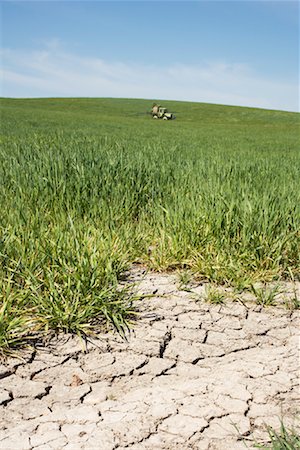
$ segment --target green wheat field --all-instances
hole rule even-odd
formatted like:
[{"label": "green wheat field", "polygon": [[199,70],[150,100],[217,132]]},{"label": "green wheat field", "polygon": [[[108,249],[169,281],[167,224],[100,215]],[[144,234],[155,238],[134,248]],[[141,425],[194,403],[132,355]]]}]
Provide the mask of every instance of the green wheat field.
[{"label": "green wheat field", "polygon": [[178,270],[187,272],[197,279],[244,288],[252,282],[300,278],[299,260],[300,250],[300,115],[296,113],[196,103],[166,101],[161,103],[177,116],[175,121],[153,120],[148,113],[153,101],[125,99],[1,99],[0,170],[0,349],[6,351],[38,333],[57,331],[87,333],[110,323],[122,333],[134,309],[129,290],[120,288],[120,281],[133,263],[142,264],[155,271]]}]

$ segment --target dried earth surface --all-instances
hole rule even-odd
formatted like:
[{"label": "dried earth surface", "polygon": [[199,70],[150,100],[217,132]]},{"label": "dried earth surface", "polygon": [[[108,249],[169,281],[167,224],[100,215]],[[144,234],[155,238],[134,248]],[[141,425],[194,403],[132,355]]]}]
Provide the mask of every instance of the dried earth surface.
[{"label": "dried earth surface", "polygon": [[[88,342],[86,352],[82,348],[82,342],[71,336],[59,336],[50,340],[47,346],[29,350],[23,354],[23,360],[11,359],[0,365],[0,449],[5,450],[102,450],[125,449],[137,450],[170,449],[236,450],[254,447],[255,442],[266,442],[268,438],[265,425],[279,428],[282,416],[288,427],[297,427],[296,417],[299,412],[299,310],[290,310],[283,306],[263,308],[257,305],[249,294],[241,294],[239,301],[228,300],[224,305],[213,305],[205,302],[205,285],[190,285],[188,290],[179,289],[177,275],[144,273],[141,269],[131,272],[131,281],[139,282],[137,290],[146,296],[139,303],[140,317],[126,341],[113,333],[103,334]],[[284,297],[292,296],[292,286],[286,283]],[[230,296],[230,291],[224,290],[225,295]],[[299,296],[299,283],[296,287]]]}]

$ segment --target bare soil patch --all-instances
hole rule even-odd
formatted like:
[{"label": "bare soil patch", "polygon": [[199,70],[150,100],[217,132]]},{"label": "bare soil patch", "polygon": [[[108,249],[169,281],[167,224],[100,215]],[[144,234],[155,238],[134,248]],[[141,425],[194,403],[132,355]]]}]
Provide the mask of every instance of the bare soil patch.
[{"label": "bare soil patch", "polygon": [[[177,275],[145,273],[138,269],[131,272],[131,281],[136,281],[138,292],[147,296],[139,302],[140,317],[126,341],[114,333],[102,334],[88,343],[86,352],[82,352],[82,342],[73,336],[60,336],[50,341],[48,347],[26,351],[23,360],[10,359],[0,366],[0,450],[39,450],[62,449],[66,450],[161,449],[211,449],[233,450],[253,448],[255,441],[267,441],[266,424],[279,429],[281,417],[288,427],[298,427],[296,416],[300,409],[299,394],[299,310],[289,310],[284,306],[263,308],[255,304],[251,295],[241,295],[238,302],[228,301],[223,305],[211,305],[204,301],[205,285],[192,285],[188,291],[180,290]],[[291,295],[291,285],[285,284],[285,297]],[[299,291],[299,283],[294,286]]]}]

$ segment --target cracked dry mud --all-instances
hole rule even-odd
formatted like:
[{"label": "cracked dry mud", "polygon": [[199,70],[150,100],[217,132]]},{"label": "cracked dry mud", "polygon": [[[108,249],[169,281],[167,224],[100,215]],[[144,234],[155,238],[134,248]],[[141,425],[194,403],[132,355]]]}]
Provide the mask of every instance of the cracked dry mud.
[{"label": "cracked dry mud", "polygon": [[278,428],[282,417],[288,427],[298,427],[296,416],[299,410],[299,311],[290,311],[283,307],[260,308],[249,298],[244,297],[245,303],[228,301],[225,305],[209,305],[203,300],[204,286],[193,286],[189,293],[178,289],[176,275],[144,274],[138,270],[132,273],[132,279],[140,282],[138,289],[140,293],[153,295],[140,301],[141,316],[126,342],[113,333],[100,335],[89,344],[86,352],[82,352],[82,345],[75,337],[65,336],[53,339],[47,347],[30,351],[24,356],[24,360],[10,360],[0,366],[0,425],[0,449],[44,450],[57,449],[69,450],[156,449],[238,449],[253,448],[255,442],[267,439],[265,424]]}]

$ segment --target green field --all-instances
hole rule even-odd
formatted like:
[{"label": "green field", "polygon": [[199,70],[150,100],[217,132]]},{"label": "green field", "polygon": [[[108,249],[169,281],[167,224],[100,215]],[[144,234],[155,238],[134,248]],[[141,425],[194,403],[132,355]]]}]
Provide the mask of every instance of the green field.
[{"label": "green field", "polygon": [[0,311],[0,344],[3,348],[16,344],[34,330],[46,331],[50,329],[78,332],[86,332],[108,320],[121,329],[125,327],[127,314],[131,307],[127,292],[118,290],[118,281],[134,261],[156,270],[185,270],[199,279],[245,287],[255,280],[299,279],[300,229],[300,115],[295,113],[205,104],[167,101],[162,103],[178,117],[173,121],[154,120],[147,113],[153,104],[148,100],[86,99],[33,99],[23,100],[1,99],[0,197],[1,201],[0,240],[0,291],[2,307]]}]

